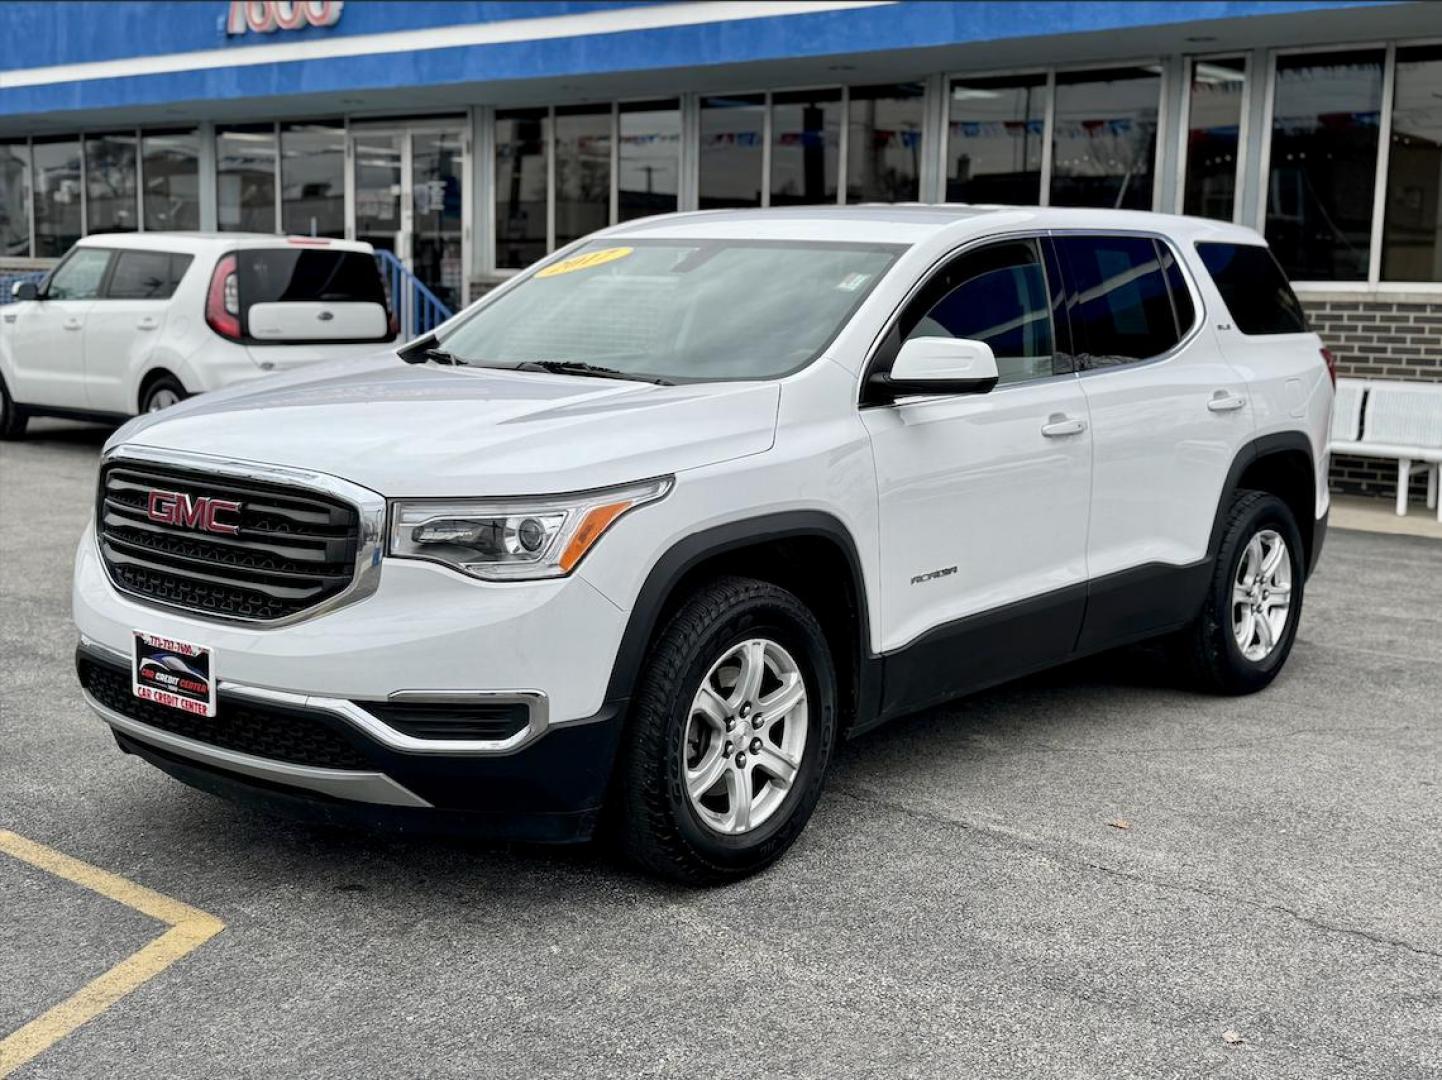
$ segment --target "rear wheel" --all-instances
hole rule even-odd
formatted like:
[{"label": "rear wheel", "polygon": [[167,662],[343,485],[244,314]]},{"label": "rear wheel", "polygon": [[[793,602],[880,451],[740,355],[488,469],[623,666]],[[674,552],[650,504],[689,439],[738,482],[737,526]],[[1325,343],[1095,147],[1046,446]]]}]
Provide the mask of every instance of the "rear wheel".
[{"label": "rear wheel", "polygon": [[1238,492],[1228,513],[1203,610],[1194,624],[1181,634],[1178,643],[1190,673],[1202,688],[1218,693],[1243,694],[1263,689],[1274,679],[1288,657],[1295,638],[1303,601],[1305,558],[1299,530],[1289,506],[1276,496],[1256,491]]},{"label": "rear wheel", "polygon": [[722,578],[692,594],[658,636],[650,654],[629,719],[620,779],[621,843],[629,856],[651,872],[692,884],[714,884],[747,876],[777,859],[799,836],[819,797],[836,729],[836,678],[825,635],[815,617],[794,595],[772,584],[746,578]]},{"label": "rear wheel", "polygon": [[141,411],[146,413],[159,411],[177,403],[188,396],[182,385],[173,376],[165,375],[156,379],[147,386],[141,401]]},{"label": "rear wheel", "polygon": [[0,378],[0,439],[13,440],[21,438],[24,434],[29,417],[22,407],[18,406],[10,395],[4,380]]}]

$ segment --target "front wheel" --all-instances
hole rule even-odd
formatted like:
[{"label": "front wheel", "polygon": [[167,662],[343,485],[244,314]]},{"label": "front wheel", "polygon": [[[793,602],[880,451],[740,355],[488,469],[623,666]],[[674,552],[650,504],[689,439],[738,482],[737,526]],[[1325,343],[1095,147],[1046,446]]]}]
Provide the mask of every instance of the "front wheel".
[{"label": "front wheel", "polygon": [[714,884],[745,877],[779,858],[800,835],[819,797],[837,727],[836,675],[825,635],[814,615],[790,592],[763,581],[730,577],[702,586],[684,602],[653,643],[630,715],[620,776],[621,843],[630,858],[656,874],[691,884]]},{"label": "front wheel", "polygon": [[3,379],[0,379],[0,440],[13,440],[21,438],[24,434],[28,423],[28,414],[13,400]]},{"label": "front wheel", "polygon": [[1198,619],[1178,638],[1183,657],[1194,679],[1203,689],[1226,694],[1250,694],[1269,685],[1286,661],[1294,641],[1302,608],[1306,563],[1299,530],[1290,508],[1280,498],[1263,492],[1245,491],[1236,494],[1227,516],[1207,596]]}]

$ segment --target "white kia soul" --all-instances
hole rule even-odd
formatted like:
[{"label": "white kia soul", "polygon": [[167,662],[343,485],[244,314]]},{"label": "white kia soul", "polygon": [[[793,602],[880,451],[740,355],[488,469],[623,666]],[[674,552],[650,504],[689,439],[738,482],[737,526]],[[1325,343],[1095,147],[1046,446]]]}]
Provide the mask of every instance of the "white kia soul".
[{"label": "white kia soul", "polygon": [[123,749],[200,788],[318,818],[409,823],[548,842],[585,840],[604,819],[632,858],[657,873],[697,883],[730,880],[771,863],[797,838],[818,800],[835,743],[891,718],[1080,656],[1147,639],[1164,638],[1194,685],[1223,694],[1262,690],[1286,662],[1327,525],[1327,440],[1333,390],[1329,360],[1259,235],[1231,224],[1128,212],[891,205],[681,214],[628,223],[584,239],[507,283],[423,339],[339,373],[298,373],[184,403],[121,428],[102,454],[94,523],[79,546],[74,588],[80,682]]},{"label": "white kia soul", "polygon": [[80,241],[39,285],[20,281],[13,286],[13,302],[0,308],[0,438],[18,438],[32,415],[115,420],[166,407],[186,397],[320,361],[370,354],[397,336],[370,244],[305,237],[167,232],[163,233],[93,235]]}]

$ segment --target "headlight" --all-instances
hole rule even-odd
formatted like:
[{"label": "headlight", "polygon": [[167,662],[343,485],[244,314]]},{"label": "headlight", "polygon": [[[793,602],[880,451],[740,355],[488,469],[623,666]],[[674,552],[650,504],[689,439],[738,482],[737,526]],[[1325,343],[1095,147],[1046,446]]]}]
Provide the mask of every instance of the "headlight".
[{"label": "headlight", "polygon": [[666,477],[634,484],[563,496],[474,500],[398,500],[391,502],[389,555],[438,561],[473,576],[489,580],[537,579],[568,575],[613,522],[634,507],[662,498],[670,489],[674,479]]}]

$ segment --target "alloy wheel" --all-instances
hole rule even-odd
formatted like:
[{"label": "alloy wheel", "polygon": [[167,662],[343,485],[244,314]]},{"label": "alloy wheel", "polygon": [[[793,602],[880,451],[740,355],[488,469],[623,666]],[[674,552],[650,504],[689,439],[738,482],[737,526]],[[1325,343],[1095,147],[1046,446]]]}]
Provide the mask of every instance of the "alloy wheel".
[{"label": "alloy wheel", "polygon": [[147,412],[156,412],[180,402],[180,396],[173,390],[168,387],[161,387],[150,396]]},{"label": "alloy wheel", "polygon": [[808,723],[807,692],[800,666],[786,649],[771,639],[751,638],[732,646],[710,668],[693,699],[684,731],[684,783],[691,807],[707,827],[721,834],[740,835],[760,827],[777,812],[793,788],[805,749]]},{"label": "alloy wheel", "polygon": [[1242,655],[1249,661],[1261,662],[1275,649],[1285,630],[1291,606],[1292,584],[1292,560],[1285,541],[1276,530],[1264,529],[1255,534],[1244,549],[1233,582],[1231,602],[1233,636]]}]

